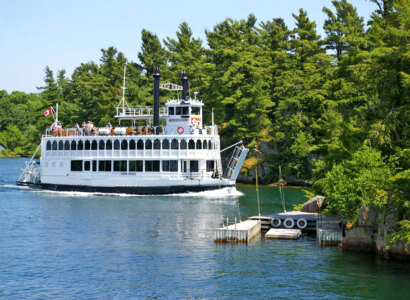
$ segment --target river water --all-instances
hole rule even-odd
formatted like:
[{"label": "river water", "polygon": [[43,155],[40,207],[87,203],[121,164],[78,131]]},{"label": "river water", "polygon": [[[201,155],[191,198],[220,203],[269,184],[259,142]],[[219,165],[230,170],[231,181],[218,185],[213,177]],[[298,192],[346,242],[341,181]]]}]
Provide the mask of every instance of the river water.
[{"label": "river water", "polygon": [[[25,159],[0,159],[0,298],[12,299],[33,298],[157,298],[177,299],[186,298],[226,299],[301,298],[408,299],[410,286],[410,264],[386,261],[374,255],[346,252],[334,247],[318,247],[313,236],[304,236],[297,241],[265,240],[259,237],[249,245],[213,244],[213,228],[221,226],[222,216],[236,217],[243,220],[258,213],[255,186],[238,185],[237,191],[221,191],[179,195],[157,196],[136,196],[78,193],[57,193],[16,187],[15,183]],[[281,204],[277,188],[261,187],[261,214],[267,214],[281,211]],[[287,209],[291,209],[292,205],[305,201],[302,189],[285,189]]]}]

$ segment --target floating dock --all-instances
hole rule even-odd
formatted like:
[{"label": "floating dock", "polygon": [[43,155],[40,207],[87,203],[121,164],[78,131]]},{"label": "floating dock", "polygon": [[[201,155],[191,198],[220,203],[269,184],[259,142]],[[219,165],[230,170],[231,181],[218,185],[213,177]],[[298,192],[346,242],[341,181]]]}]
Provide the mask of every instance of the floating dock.
[{"label": "floating dock", "polygon": [[247,243],[261,233],[261,221],[257,220],[248,220],[220,228],[215,229],[215,234],[214,243]]},{"label": "floating dock", "polygon": [[[255,216],[249,217],[249,220],[261,220],[262,231],[267,231],[271,228],[299,229],[303,232],[316,232],[316,221],[318,217],[318,213],[311,213],[296,211],[289,211],[291,212],[278,213],[269,215],[259,216]],[[289,221],[290,218],[293,221]],[[284,221],[289,220],[286,222]]]},{"label": "floating dock", "polygon": [[299,238],[302,233],[300,229],[278,229],[272,228],[265,234],[265,238],[268,239],[284,239],[295,240]]}]

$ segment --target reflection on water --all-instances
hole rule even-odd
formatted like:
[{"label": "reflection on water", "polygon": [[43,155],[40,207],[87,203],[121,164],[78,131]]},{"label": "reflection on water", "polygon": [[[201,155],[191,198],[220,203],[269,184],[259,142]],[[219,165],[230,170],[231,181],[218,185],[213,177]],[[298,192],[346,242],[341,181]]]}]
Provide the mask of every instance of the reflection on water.
[{"label": "reflection on water", "polygon": [[[297,298],[405,298],[410,281],[407,264],[384,261],[373,255],[342,252],[339,248],[321,248],[316,245],[314,237],[304,235],[299,241],[284,241],[256,239],[249,245],[213,244],[213,228],[221,226],[223,217],[243,219],[257,214],[255,187],[238,185],[237,190],[199,193],[195,194],[155,196],[127,196],[119,195],[47,192],[15,187],[14,182],[24,160],[14,159],[0,159],[0,201],[0,297],[23,298],[62,298],[73,297],[96,298],[128,297],[157,298]],[[269,214],[282,210],[277,188],[261,188],[261,214]],[[285,194],[288,210],[293,205],[304,201],[303,192],[298,189],[286,189]]]}]

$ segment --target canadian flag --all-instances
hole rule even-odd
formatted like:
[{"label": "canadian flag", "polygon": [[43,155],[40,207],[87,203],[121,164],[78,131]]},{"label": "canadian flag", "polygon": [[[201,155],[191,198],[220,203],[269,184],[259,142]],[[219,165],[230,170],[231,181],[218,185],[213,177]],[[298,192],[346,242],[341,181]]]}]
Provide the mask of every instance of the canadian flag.
[{"label": "canadian flag", "polygon": [[44,112],[43,115],[45,117],[53,114],[52,108],[50,108]]}]

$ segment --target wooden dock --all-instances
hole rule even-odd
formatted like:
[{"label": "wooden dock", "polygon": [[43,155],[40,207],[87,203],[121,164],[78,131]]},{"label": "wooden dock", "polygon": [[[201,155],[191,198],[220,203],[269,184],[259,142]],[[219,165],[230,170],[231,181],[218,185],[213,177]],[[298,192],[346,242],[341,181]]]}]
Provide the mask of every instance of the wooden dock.
[{"label": "wooden dock", "polygon": [[302,233],[300,229],[284,229],[280,228],[280,229],[271,228],[265,235],[265,238],[268,239],[284,239],[295,240],[299,238]]},{"label": "wooden dock", "polygon": [[247,243],[261,233],[261,222],[258,220],[246,220],[246,221],[215,229],[215,234],[214,243]]},{"label": "wooden dock", "polygon": [[342,229],[340,225],[342,221],[339,216],[330,215],[326,215],[320,214],[318,217],[317,226],[316,224],[317,239],[318,243],[322,246],[338,246],[342,241]]},{"label": "wooden dock", "polygon": [[[291,212],[278,213],[269,215],[259,216],[255,216],[249,217],[249,220],[261,220],[262,231],[267,231],[272,228],[300,229],[303,232],[316,232],[316,221],[318,214],[316,213],[309,213],[297,211],[289,211]],[[286,223],[287,227],[285,225],[285,220],[288,220]],[[288,221],[290,218],[293,222]],[[293,226],[289,226],[293,224]]]}]

